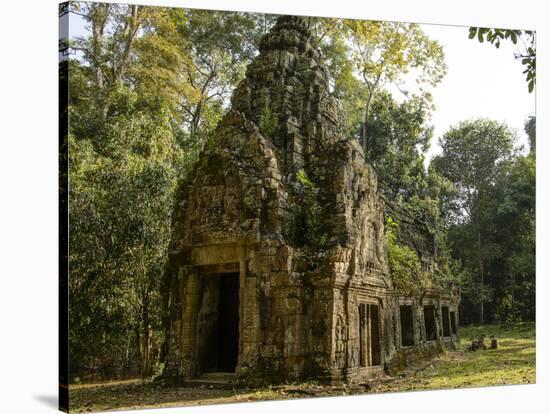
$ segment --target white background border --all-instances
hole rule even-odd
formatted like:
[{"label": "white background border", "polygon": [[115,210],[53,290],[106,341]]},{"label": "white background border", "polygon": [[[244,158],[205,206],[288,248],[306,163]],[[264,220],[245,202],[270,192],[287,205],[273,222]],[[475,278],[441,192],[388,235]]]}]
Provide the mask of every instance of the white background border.
[{"label": "white background border", "polygon": [[[57,392],[57,87],[58,40],[57,2],[53,0],[12,1],[0,2],[0,46],[0,368],[0,412],[13,413],[56,412]],[[537,385],[389,394],[211,406],[147,411],[153,413],[252,413],[260,410],[267,413],[331,412],[402,411],[408,413],[478,413],[484,410],[494,413],[546,412],[550,385],[548,370],[548,300],[543,299],[549,292],[548,217],[545,210],[548,199],[549,164],[548,159],[548,115],[542,116],[548,99],[547,82],[549,71],[549,15],[544,1],[442,0],[359,1],[271,0],[267,1],[225,0],[136,0],[132,3],[157,5],[341,17],[349,17],[445,24],[536,29],[538,37],[537,104],[537,209],[539,213],[537,219]]]}]

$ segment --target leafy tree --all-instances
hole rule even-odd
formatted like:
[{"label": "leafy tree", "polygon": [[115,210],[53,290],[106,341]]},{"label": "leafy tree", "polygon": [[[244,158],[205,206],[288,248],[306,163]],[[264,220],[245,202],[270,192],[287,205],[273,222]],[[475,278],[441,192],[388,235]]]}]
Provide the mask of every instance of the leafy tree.
[{"label": "leafy tree", "polygon": [[[79,360],[85,361],[91,358],[93,368],[104,370],[127,365],[133,349],[139,356],[142,375],[150,374],[154,329],[158,328],[158,285],[168,243],[172,198],[177,176],[177,161],[181,156],[171,129],[169,112],[151,113],[148,108],[140,108],[140,98],[136,93],[122,88],[112,95],[116,102],[108,102],[113,115],[109,115],[98,136],[87,137],[79,136],[79,119],[76,115],[69,129],[70,163],[70,259],[71,329],[78,334],[71,349],[81,350],[84,354]],[[82,111],[71,103],[70,114]],[[108,358],[120,358],[126,355],[124,360],[113,363]],[[103,144],[96,149],[94,145],[98,140]],[[119,353],[113,352],[118,347]]]},{"label": "leafy tree", "polygon": [[386,217],[386,235],[388,243],[388,262],[394,286],[398,290],[413,294],[417,294],[421,292],[422,288],[426,287],[426,276],[422,270],[420,257],[416,251],[399,240],[399,223],[395,221],[392,217]]},{"label": "leafy tree", "polygon": [[367,138],[371,144],[366,154],[378,173],[379,179],[383,184],[382,188],[385,194],[392,199],[408,199],[416,192],[421,190],[414,178],[424,177],[425,173],[424,164],[424,155],[428,149],[434,131],[427,123],[427,113],[421,99],[412,99],[401,104],[397,103],[388,92],[381,92],[371,105],[372,107],[369,118],[370,129],[367,133]]},{"label": "leafy tree", "polygon": [[515,154],[514,144],[518,141],[516,136],[507,125],[486,119],[479,119],[468,121],[464,121],[453,127],[440,138],[439,142],[443,152],[434,158],[433,163],[437,171],[452,181],[459,191],[457,195],[458,208],[453,219],[458,221],[465,219],[472,219],[476,212],[477,203],[496,178],[497,166],[504,161],[509,161]]},{"label": "leafy tree", "polygon": [[421,264],[419,253],[410,247],[405,239],[400,236],[400,214],[393,215],[392,210],[400,210],[420,229],[425,229],[434,240],[437,252],[433,275],[437,281],[457,279],[459,271],[451,259],[447,244],[446,229],[442,219],[455,192],[454,187],[450,181],[443,177],[431,166],[426,169],[425,160],[432,136],[432,128],[427,122],[428,113],[423,100],[417,97],[399,104],[386,92],[380,92],[374,101],[369,118],[368,140],[371,144],[367,155],[377,172],[379,187],[391,208],[388,212],[386,234],[388,241],[388,259],[396,288],[416,291],[429,285],[429,279]]},{"label": "leafy tree", "polygon": [[176,27],[171,17],[170,9],[134,5],[76,2],[72,6],[88,22],[91,35],[86,38],[78,38],[73,41],[71,47],[82,52],[86,68],[93,73],[97,101],[100,105],[99,120],[103,122],[108,115],[110,102],[109,95],[122,85],[134,88],[139,87],[145,90],[155,98],[167,100],[169,104],[175,107],[183,95],[190,96],[190,86],[184,74],[189,62],[189,58],[180,47],[176,37]]},{"label": "leafy tree", "polygon": [[267,29],[271,17],[260,15],[199,11],[128,5],[115,5],[77,2],[72,5],[72,11],[81,14],[89,25],[90,35],[76,40],[69,46],[81,52],[78,59],[70,61],[70,172],[71,317],[71,364],[73,377],[89,372],[109,378],[137,374],[152,375],[163,335],[160,328],[159,284],[164,267],[169,236],[173,196],[177,181],[189,171],[223,111],[229,93],[243,75],[245,66],[256,52],[260,34]]},{"label": "leafy tree", "polygon": [[190,97],[190,87],[184,75],[189,58],[178,46],[176,27],[167,9],[136,6],[79,3],[78,12],[84,15],[92,31],[88,38],[78,39],[74,46],[83,52],[81,59],[70,61],[69,108],[70,255],[71,277],[70,283],[71,367],[73,376],[89,372],[106,377],[134,375],[138,372],[145,376],[150,375],[160,346],[159,283],[168,243],[173,192],[185,158],[177,144],[177,126],[173,121],[177,113],[178,102]]},{"label": "leafy tree", "polygon": [[502,40],[509,40],[516,46],[520,40],[524,47],[514,54],[515,59],[520,59],[525,68],[523,72],[526,76],[526,80],[529,92],[534,91],[536,80],[536,32],[528,30],[517,30],[493,28],[486,28],[470,27],[469,32],[469,39],[477,38],[480,43],[486,41],[492,44],[499,49]]},{"label": "leafy tree", "polygon": [[[356,73],[363,82],[366,89],[366,100],[363,106],[362,141],[366,153],[369,146],[367,137],[369,125],[369,116],[374,97],[383,88],[391,83],[403,89],[403,75],[415,70],[417,84],[420,88],[420,96],[429,101],[430,97],[425,89],[425,85],[434,86],[438,84],[446,72],[443,49],[437,42],[428,38],[417,24],[360,20],[343,20],[343,27],[352,43],[348,54],[352,62]],[[403,91],[405,95],[409,95],[409,91]]]},{"label": "leafy tree", "polygon": [[466,222],[452,226],[450,236],[454,243],[455,254],[461,257],[468,273],[463,291],[463,317],[469,321],[479,320],[475,307],[483,300],[487,301],[485,311],[487,321],[509,322],[519,320],[534,320],[535,312],[535,160],[533,155],[519,155],[511,160],[501,163],[497,168],[496,177],[489,191],[485,210],[483,256],[484,254],[484,285],[480,286],[475,261],[468,258],[477,258],[476,228],[472,223]]},{"label": "leafy tree", "polygon": [[504,164],[500,170],[495,184],[494,195],[495,226],[494,241],[499,247],[499,258],[491,265],[497,269],[493,274],[498,276],[493,282],[495,293],[494,299],[495,307],[494,311],[496,318],[502,321],[535,320],[535,277],[536,271],[535,248],[536,241],[535,226],[535,213],[536,205],[535,190],[536,184],[535,180],[536,174],[534,153],[526,156],[518,156],[513,162]]},{"label": "leafy tree", "polygon": [[525,131],[528,136],[529,142],[529,149],[531,154],[535,154],[536,150],[536,117],[534,116],[530,116],[525,123],[524,129]]},{"label": "leafy tree", "polygon": [[483,119],[462,122],[449,130],[439,141],[443,152],[433,160],[434,167],[438,173],[452,182],[457,190],[452,203],[454,210],[448,214],[451,240],[455,243],[455,254],[469,270],[473,277],[470,281],[471,291],[476,294],[476,298],[470,297],[472,304],[479,304],[479,318],[482,324],[485,320],[484,304],[491,297],[491,292],[486,283],[488,272],[487,264],[498,255],[498,246],[493,243],[490,236],[494,230],[493,215],[493,191],[501,166],[512,160],[515,154],[514,145],[517,137],[505,124]]},{"label": "leafy tree", "polygon": [[362,141],[366,153],[368,148],[367,135],[370,110],[377,94],[391,85],[397,86],[407,98],[414,94],[404,88],[404,74],[415,72],[418,89],[414,93],[428,104],[431,100],[428,88],[438,84],[446,72],[443,49],[437,42],[428,38],[419,25],[406,23],[326,18],[308,18],[310,28],[314,34],[322,51],[323,66],[327,66],[334,95],[342,100],[348,123],[345,128],[351,136],[358,136]]},{"label": "leafy tree", "polygon": [[399,104],[386,92],[381,92],[374,100],[369,118],[370,128],[366,135],[371,144],[367,155],[377,172],[381,190],[387,199],[404,207],[414,219],[428,226],[432,232],[436,233],[441,225],[440,216],[444,210],[444,205],[455,190],[450,182],[438,174],[434,168],[425,168],[426,155],[433,135],[433,129],[428,123],[428,113],[424,101],[417,97]]},{"label": "leafy tree", "polygon": [[275,16],[247,13],[207,11],[190,9],[184,12],[180,10],[172,12],[178,28],[178,34],[184,41],[183,47],[191,57],[187,77],[193,91],[193,98],[181,102],[181,115],[183,130],[180,140],[185,148],[193,149],[196,156],[220,119],[227,104],[231,93],[240,80],[244,77],[246,67],[258,52],[261,36],[274,24]]},{"label": "leafy tree", "polygon": [[338,29],[338,23],[333,19],[323,19],[315,28],[318,33],[319,43],[322,52],[323,66],[328,69],[330,86],[334,96],[340,100],[344,114],[343,121],[346,123],[343,125],[346,136],[352,138],[361,139],[360,134],[364,116],[363,111],[364,105],[368,98],[368,91],[362,80],[357,76],[354,64],[349,56],[349,44],[350,40],[344,31]]}]

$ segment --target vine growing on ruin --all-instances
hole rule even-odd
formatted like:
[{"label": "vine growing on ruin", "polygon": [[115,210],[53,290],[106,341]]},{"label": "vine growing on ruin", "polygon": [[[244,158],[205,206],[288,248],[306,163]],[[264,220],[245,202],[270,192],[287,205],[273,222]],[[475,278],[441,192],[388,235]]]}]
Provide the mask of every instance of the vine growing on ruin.
[{"label": "vine growing on ruin", "polygon": [[392,279],[396,289],[406,292],[417,293],[426,285],[426,277],[422,269],[420,257],[415,250],[404,244],[399,242],[399,223],[389,216],[386,219],[386,236],[388,244],[388,262]]},{"label": "vine growing on ruin", "polygon": [[291,217],[287,220],[287,224],[283,230],[283,235],[285,238],[293,241],[295,245],[299,246],[310,245],[308,246],[322,247],[326,245],[327,237],[322,227],[322,208],[318,200],[319,187],[310,179],[305,170],[301,169],[295,175],[296,181],[292,191],[296,201],[295,206],[291,213]]}]

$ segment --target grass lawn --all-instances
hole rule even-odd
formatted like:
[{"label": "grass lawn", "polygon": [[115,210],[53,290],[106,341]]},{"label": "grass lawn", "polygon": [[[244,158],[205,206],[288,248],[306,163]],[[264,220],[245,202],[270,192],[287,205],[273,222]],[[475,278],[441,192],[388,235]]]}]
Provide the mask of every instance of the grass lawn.
[{"label": "grass lawn", "polygon": [[[285,385],[254,390],[223,390],[199,388],[163,388],[152,383],[135,380],[98,384],[70,385],[70,398],[71,410],[80,412],[197,405],[308,397],[315,396],[346,395],[362,393],[396,392],[418,390],[472,387],[509,384],[526,384],[535,382],[535,323],[522,323],[508,326],[491,325],[462,327],[460,331],[461,343],[456,350],[447,350],[432,360],[424,361],[421,365],[411,367],[398,376],[371,383],[368,389],[361,387],[339,387],[323,386],[311,383]],[[482,334],[488,336],[495,335],[499,343],[498,349],[472,352],[464,351],[472,339],[476,339]]]},{"label": "grass lawn", "polygon": [[[375,392],[402,391],[451,388],[476,387],[510,384],[527,384],[535,382],[535,323],[523,323],[505,326],[491,325],[464,327],[460,328],[461,343],[456,350],[447,350],[427,363],[422,369],[390,382],[377,384],[371,390]],[[498,340],[498,349],[472,352],[464,350],[473,340],[478,338],[482,334],[488,336],[494,335]],[[486,345],[491,342],[486,339]]]}]

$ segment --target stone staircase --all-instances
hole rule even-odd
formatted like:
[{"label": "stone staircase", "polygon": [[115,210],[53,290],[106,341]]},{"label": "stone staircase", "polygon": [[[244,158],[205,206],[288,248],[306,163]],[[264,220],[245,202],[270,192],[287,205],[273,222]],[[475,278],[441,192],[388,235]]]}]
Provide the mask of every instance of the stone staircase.
[{"label": "stone staircase", "polygon": [[197,378],[190,379],[185,382],[185,386],[196,388],[221,389],[231,389],[235,388],[235,374],[231,372],[209,372],[203,374]]}]

